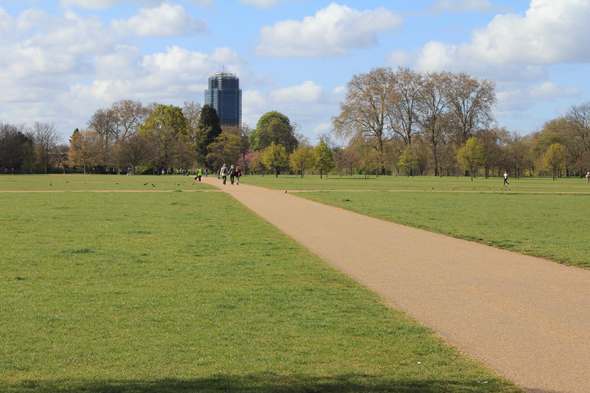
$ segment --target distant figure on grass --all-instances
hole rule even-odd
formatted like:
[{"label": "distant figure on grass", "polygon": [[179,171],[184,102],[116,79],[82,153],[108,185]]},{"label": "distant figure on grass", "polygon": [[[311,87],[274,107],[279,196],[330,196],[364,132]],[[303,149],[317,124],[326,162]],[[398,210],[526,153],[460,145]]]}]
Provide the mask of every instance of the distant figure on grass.
[{"label": "distant figure on grass", "polygon": [[508,175],[506,171],[504,174],[504,186],[508,185],[509,187],[510,185],[507,180],[508,179]]},{"label": "distant figure on grass", "polygon": [[165,174],[165,170],[163,167],[161,172],[162,176],[166,175]]},{"label": "distant figure on grass", "polygon": [[195,180],[197,180],[197,178],[200,183],[202,175],[202,170],[201,168],[197,168],[195,178]]},{"label": "distant figure on grass", "polygon": [[127,167],[127,176],[130,176],[131,175],[131,171],[130,167]]},{"label": "distant figure on grass", "polygon": [[205,177],[208,177],[208,169],[206,166],[205,171]]},{"label": "distant figure on grass", "polygon": [[222,168],[220,170],[220,176],[223,181],[224,186],[226,183],[228,171],[227,170],[226,164],[223,164]]},{"label": "distant figure on grass", "polygon": [[590,183],[590,172],[588,172],[586,176],[587,182],[588,183]]},{"label": "distant figure on grass", "polygon": [[236,173],[236,183],[237,185],[241,184],[238,182],[240,182],[240,178],[242,175],[242,173],[239,167],[240,166],[237,166],[235,171]]},{"label": "distant figure on grass", "polygon": [[234,165],[231,165],[230,170],[229,168],[229,173],[230,181],[231,185],[233,185],[235,180],[235,174],[236,176]]}]

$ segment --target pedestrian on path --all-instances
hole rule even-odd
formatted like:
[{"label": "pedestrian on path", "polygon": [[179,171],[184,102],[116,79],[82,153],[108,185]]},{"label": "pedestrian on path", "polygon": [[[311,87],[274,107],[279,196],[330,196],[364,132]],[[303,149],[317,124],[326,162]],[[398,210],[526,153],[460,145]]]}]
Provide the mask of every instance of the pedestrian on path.
[{"label": "pedestrian on path", "polygon": [[205,177],[208,177],[208,167],[206,167],[205,170]]},{"label": "pedestrian on path", "polygon": [[240,178],[242,175],[242,173],[239,167],[240,166],[237,166],[235,171],[236,173],[236,184],[239,185],[240,183]]},{"label": "pedestrian on path", "polygon": [[201,182],[202,174],[202,170],[203,169],[199,168],[197,170],[197,177],[199,182]]},{"label": "pedestrian on path", "polygon": [[504,177],[504,186],[508,185],[509,187],[510,185],[507,180],[508,179],[508,175],[506,171],[505,170]]},{"label": "pedestrian on path", "polygon": [[235,180],[235,174],[236,176],[234,165],[231,165],[230,170],[229,168],[229,173],[230,181],[231,185],[233,185]]},{"label": "pedestrian on path", "polygon": [[224,186],[226,183],[228,171],[227,170],[226,164],[223,164],[222,168],[220,170],[220,176],[223,181]]}]

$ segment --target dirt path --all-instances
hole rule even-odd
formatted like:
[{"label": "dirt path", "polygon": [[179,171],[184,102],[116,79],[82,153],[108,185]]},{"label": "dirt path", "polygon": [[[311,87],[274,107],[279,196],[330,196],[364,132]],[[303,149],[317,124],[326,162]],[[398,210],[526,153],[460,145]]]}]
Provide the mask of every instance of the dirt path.
[{"label": "dirt path", "polygon": [[437,332],[448,341],[530,392],[590,392],[590,271],[560,265],[552,262],[387,222],[299,198],[284,192],[243,185],[223,186],[218,179],[204,178],[205,183],[220,187],[246,206],[309,249],[384,297],[395,306],[405,311]]}]

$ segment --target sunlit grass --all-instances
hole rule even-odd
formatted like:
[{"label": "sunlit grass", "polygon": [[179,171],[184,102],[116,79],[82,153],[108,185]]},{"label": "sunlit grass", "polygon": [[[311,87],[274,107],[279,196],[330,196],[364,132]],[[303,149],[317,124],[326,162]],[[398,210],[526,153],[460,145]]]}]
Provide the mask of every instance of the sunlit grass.
[{"label": "sunlit grass", "polygon": [[358,391],[451,392],[519,392],[511,383],[459,354],[430,331],[402,313],[387,306],[382,299],[334,269],[225,194],[215,193],[63,193],[0,194],[0,392],[169,392],[210,391],[251,392]]}]

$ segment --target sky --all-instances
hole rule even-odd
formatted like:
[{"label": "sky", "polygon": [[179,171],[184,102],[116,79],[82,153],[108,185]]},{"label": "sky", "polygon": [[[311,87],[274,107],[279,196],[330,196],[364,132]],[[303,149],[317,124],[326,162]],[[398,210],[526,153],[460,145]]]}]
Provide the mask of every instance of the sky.
[{"label": "sky", "polygon": [[300,131],[314,143],[320,134],[331,131],[331,117],[338,115],[340,102],[344,99],[347,84],[355,74],[367,73],[374,67],[409,67],[419,72],[438,71],[466,72],[471,75],[496,82],[498,103],[495,112],[498,124],[523,135],[538,130],[543,123],[567,112],[568,107],[590,101],[590,22],[590,0],[414,0],[410,1],[344,0],[133,0],[0,0],[0,122],[33,125],[36,121],[54,123],[65,142],[76,128],[84,129],[95,111],[123,99],[180,106],[187,101],[203,102],[208,77],[219,71],[237,73],[243,93],[243,121],[254,128],[261,115],[272,110],[280,111],[300,126]]}]

